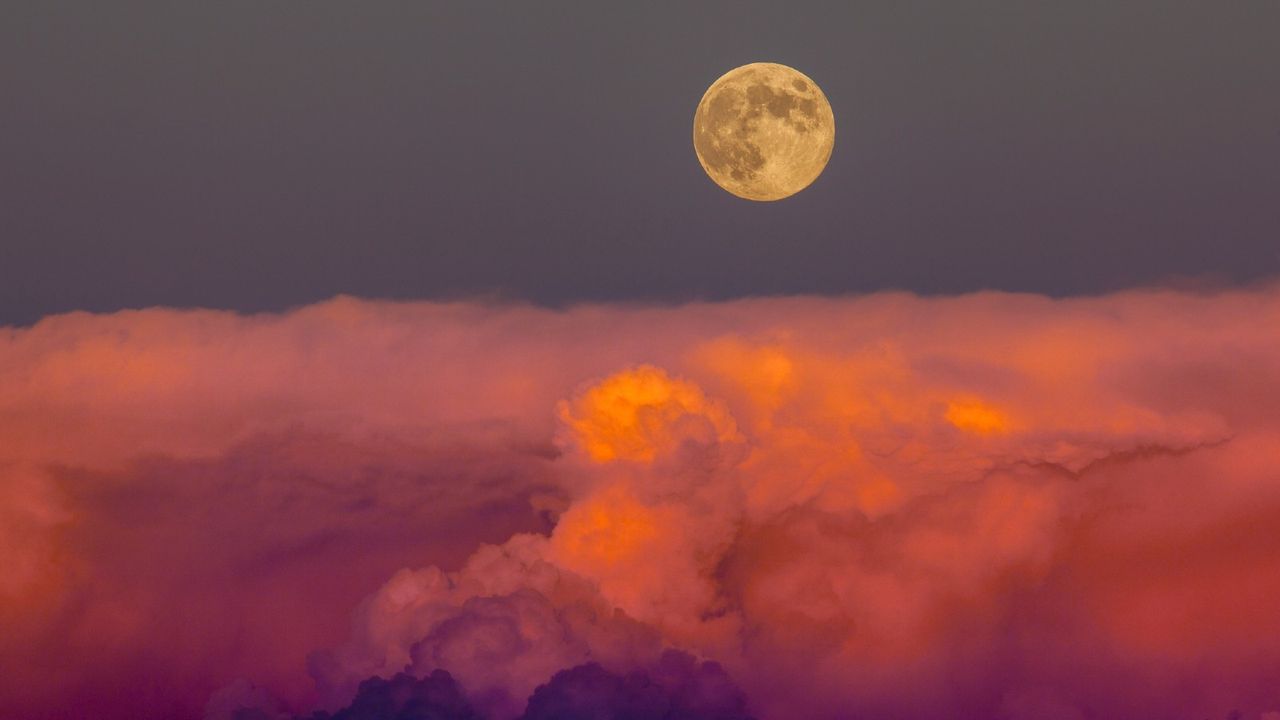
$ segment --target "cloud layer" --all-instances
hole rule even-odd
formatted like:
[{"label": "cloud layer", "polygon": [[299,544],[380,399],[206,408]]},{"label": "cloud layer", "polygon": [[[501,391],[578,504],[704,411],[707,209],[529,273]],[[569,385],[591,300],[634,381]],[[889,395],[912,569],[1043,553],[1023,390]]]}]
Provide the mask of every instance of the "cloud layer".
[{"label": "cloud layer", "polygon": [[[703,699],[748,690],[730,711],[760,717],[978,717],[1255,716],[1280,708],[1280,614],[1280,288],[1201,295],[1149,290],[1073,301],[995,293],[933,300],[895,293],[848,299],[794,298],[656,308],[598,306],[561,311],[475,304],[382,303],[343,298],[274,316],[166,310],[64,315],[0,333],[0,662],[0,715],[54,719],[91,704],[102,718],[230,715],[239,703],[264,715],[347,709],[370,677],[448,678],[480,717],[511,720],[550,706],[572,681],[647,703],[628,682],[698,689]],[[674,657],[718,662],[721,685],[654,680]]]}]

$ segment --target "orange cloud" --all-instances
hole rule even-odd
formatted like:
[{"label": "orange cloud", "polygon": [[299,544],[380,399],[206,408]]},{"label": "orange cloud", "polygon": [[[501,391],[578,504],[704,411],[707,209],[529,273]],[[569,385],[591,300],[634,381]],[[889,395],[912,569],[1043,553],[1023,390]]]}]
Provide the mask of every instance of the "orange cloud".
[{"label": "orange cloud", "polygon": [[641,554],[650,555],[659,548],[660,530],[654,510],[636,501],[621,488],[613,488],[586,501],[576,504],[560,518],[554,538],[555,547],[564,564],[572,569],[582,569],[592,576],[597,576],[621,565],[633,565]]},{"label": "orange cloud", "polygon": [[524,698],[558,669],[594,659],[616,674],[652,663],[665,645],[720,661],[749,693],[757,717],[1038,717],[1262,714],[1278,708],[1280,564],[1280,289],[1205,295],[1147,291],[1068,301],[1000,293],[928,299],[896,294],[843,299],[796,298],[654,308],[596,306],[554,312],[519,306],[368,302],[344,298],[278,315],[160,310],[58,316],[0,335],[0,664],[18,670],[0,682],[0,716],[56,718],[110,693],[127,700],[94,703],[101,717],[196,716],[212,690],[245,676],[301,711],[316,702],[340,705],[368,675],[450,668],[493,719],[517,716]]},{"label": "orange cloud", "polygon": [[945,415],[946,420],[959,429],[980,434],[987,434],[1007,431],[1009,427],[1009,420],[1004,414],[978,400],[963,400],[948,403]]},{"label": "orange cloud", "polygon": [[734,421],[720,404],[710,401],[695,384],[669,377],[663,370],[649,366],[642,366],[612,376],[590,388],[572,403],[561,402],[559,415],[590,458],[598,463],[619,460],[651,462],[659,455],[674,453],[685,442],[708,444],[740,440]]}]

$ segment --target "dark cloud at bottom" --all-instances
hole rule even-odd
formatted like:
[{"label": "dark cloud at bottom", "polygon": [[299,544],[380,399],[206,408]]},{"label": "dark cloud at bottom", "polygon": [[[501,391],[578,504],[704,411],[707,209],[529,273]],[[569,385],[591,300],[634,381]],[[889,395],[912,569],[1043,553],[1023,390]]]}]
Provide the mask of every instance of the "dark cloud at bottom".
[{"label": "dark cloud at bottom", "polygon": [[450,674],[442,670],[437,670],[421,679],[402,673],[389,680],[375,677],[362,682],[355,698],[349,706],[332,714],[321,711],[296,720],[483,720],[465,698]]},{"label": "dark cloud at bottom", "polygon": [[[746,710],[746,697],[717,663],[697,661],[685,652],[667,651],[653,668],[631,670],[623,676],[609,671],[597,663],[588,663],[557,672],[548,683],[538,687],[528,700],[526,710],[517,720],[753,720]],[[449,672],[438,669],[420,679],[402,672],[389,679],[373,677],[363,681],[350,705],[333,713],[318,711],[294,720],[483,720],[483,716],[472,707]],[[280,716],[271,709],[243,707],[231,713],[232,720],[274,720]]]}]

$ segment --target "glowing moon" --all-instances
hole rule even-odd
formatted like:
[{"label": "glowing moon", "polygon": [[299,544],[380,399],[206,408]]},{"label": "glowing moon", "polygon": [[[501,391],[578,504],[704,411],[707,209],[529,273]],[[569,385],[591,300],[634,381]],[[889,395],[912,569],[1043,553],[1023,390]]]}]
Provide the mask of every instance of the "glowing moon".
[{"label": "glowing moon", "polygon": [[778,200],[794,194],[811,184],[825,168],[833,149],[835,129],[833,112],[825,95],[811,79],[795,69],[775,63],[752,63],[734,69],[717,79],[704,94],[695,113],[693,135],[694,148],[700,163],[710,178],[728,192],[746,199],[761,201]]}]

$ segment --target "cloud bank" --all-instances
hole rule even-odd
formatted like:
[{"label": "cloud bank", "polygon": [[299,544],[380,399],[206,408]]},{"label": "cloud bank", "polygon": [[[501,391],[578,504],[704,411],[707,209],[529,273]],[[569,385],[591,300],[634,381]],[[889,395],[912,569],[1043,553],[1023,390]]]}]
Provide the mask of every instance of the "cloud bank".
[{"label": "cloud bank", "polygon": [[0,333],[0,717],[67,718],[90,706],[99,718],[351,716],[372,697],[440,697],[455,712],[495,720],[609,712],[619,717],[930,718],[1260,717],[1280,706],[1280,348],[1280,288],[1201,295],[1153,290],[1071,301],[999,293],[929,299],[895,293],[845,299],[768,299],[662,308],[600,306],[558,311],[503,305],[370,302],[344,298],[272,316],[158,309],[102,315],[69,314]]}]

